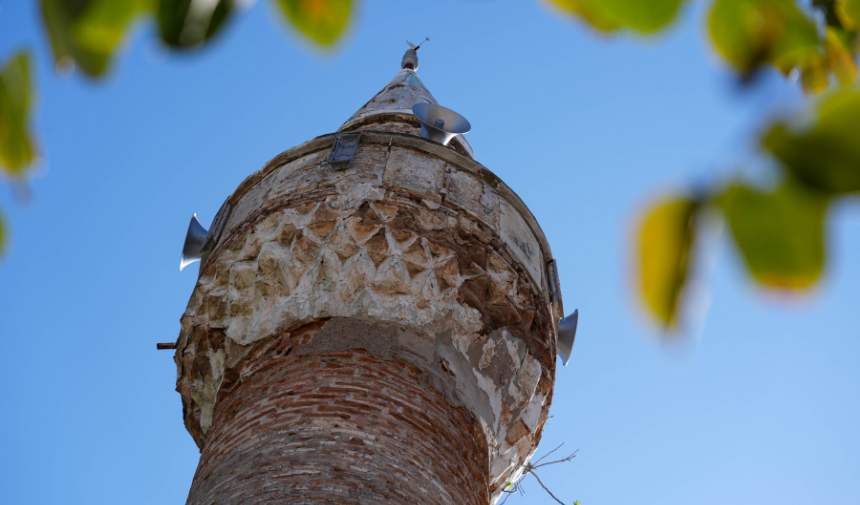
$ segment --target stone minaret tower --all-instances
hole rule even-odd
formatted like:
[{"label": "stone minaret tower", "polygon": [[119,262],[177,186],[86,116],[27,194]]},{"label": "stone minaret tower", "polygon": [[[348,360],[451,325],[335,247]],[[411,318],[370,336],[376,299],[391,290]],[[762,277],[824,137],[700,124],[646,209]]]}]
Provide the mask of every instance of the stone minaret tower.
[{"label": "stone minaret tower", "polygon": [[514,480],[537,447],[552,399],[560,299],[549,245],[534,217],[517,195],[477,159],[467,141],[459,135],[446,147],[424,138],[411,106],[422,102],[437,103],[416,74],[418,56],[411,52],[396,77],[334,133],[314,138],[277,156],[241,183],[216,215],[203,249],[199,278],[181,322],[175,357],[185,425],[202,451],[187,504],[335,503],[487,505],[500,498],[505,482]]}]

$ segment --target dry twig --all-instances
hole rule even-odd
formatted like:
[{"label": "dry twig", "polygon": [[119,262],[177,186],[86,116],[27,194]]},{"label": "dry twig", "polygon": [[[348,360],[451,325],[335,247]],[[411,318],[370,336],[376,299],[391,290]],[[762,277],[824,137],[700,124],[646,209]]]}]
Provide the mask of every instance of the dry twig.
[{"label": "dry twig", "polygon": [[504,505],[508,498],[519,491],[522,493],[522,483],[527,475],[532,474],[544,490],[561,505],[565,504],[555,496],[542,482],[536,472],[536,469],[541,467],[559,463],[567,462],[573,459],[578,454],[578,449],[566,457],[561,459],[540,464],[541,461],[562,447],[563,443],[533,463],[526,463],[522,476],[513,483],[507,483],[511,490],[502,490],[506,495],[499,505]]}]

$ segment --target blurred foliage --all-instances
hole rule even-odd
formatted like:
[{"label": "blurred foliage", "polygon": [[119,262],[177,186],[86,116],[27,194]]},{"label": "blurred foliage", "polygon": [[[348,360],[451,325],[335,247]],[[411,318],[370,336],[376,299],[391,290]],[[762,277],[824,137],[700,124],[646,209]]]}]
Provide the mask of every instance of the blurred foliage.
[{"label": "blurred foliage", "polygon": [[[184,51],[199,48],[217,37],[234,14],[242,0],[40,0],[38,4],[56,67],[61,71],[79,69],[88,78],[100,78],[107,75],[116,54],[136,24],[152,24],[162,43],[171,50]],[[36,158],[36,152],[29,128],[29,117],[32,112],[34,90],[30,72],[31,65],[29,53],[21,52],[12,57],[0,75],[0,172],[21,182]],[[344,33],[354,11],[352,0],[272,0],[292,27],[313,43],[322,47],[333,46]],[[5,235],[0,222],[0,254],[2,254]]]},{"label": "blurred foliage", "polygon": [[145,0],[41,0],[41,6],[43,21],[50,40],[57,66],[61,68],[71,68],[76,64],[88,77],[97,77],[103,75],[109,67],[113,52],[120,46],[135,15],[147,9],[149,2]]},{"label": "blurred foliage", "polygon": [[276,0],[281,10],[286,17],[301,33],[322,46],[329,46],[335,43],[344,30],[352,14],[353,0]]},{"label": "blurred foliage", "polygon": [[[754,188],[741,181],[722,187],[709,188],[702,205],[720,213],[728,223],[732,238],[752,278],[763,287],[792,292],[814,287],[824,271],[826,264],[826,217],[828,208],[836,199],[860,195],[860,88],[850,87],[837,90],[817,101],[811,114],[802,115],[794,121],[776,120],[761,133],[760,144],[765,152],[773,156],[779,182],[771,191]],[[686,244],[697,232],[680,228],[667,209],[678,208],[684,196],[657,201],[647,213],[648,217],[640,228],[641,236],[638,250],[642,266],[643,296],[651,314],[669,328],[677,326],[679,313],[665,308],[678,306],[683,289],[674,289],[680,279],[687,279],[696,258],[679,255],[677,244]],[[662,248],[653,245],[654,240],[665,242]],[[645,282],[648,275],[660,277]]]},{"label": "blurred foliage", "polygon": [[642,33],[653,33],[663,28],[673,20],[677,14],[680,6],[686,0],[550,0],[550,2],[563,10],[580,17],[592,26],[600,31],[609,32],[622,29],[629,29]]},{"label": "blurred foliage", "polygon": [[834,13],[828,16],[828,24],[839,25],[852,30],[860,28],[860,0],[829,0],[829,4],[828,11]]},{"label": "blurred foliage", "polygon": [[220,0],[204,2],[197,0],[159,0],[157,8],[157,18],[161,39],[164,43],[173,48],[191,48],[207,42],[215,36],[224,25],[227,19],[233,11],[235,1],[229,0]]},{"label": "blurred foliage", "polygon": [[787,181],[772,191],[762,191],[740,183],[729,186],[719,197],[719,205],[729,225],[732,235],[750,273],[756,281],[767,287],[787,289],[802,289],[810,287],[817,281],[824,268],[824,221],[827,205],[827,198]]},{"label": "blurred foliage", "polygon": [[762,146],[782,162],[787,172],[805,186],[828,195],[838,195],[860,191],[860,89],[846,88],[824,99],[818,106],[818,115],[813,124],[804,128],[791,128],[783,121],[776,122],[763,136]]},{"label": "blurred foliage", "polygon": [[716,0],[712,6],[708,21],[711,38],[719,54],[744,75],[748,75],[763,65],[771,64],[786,74],[795,68],[813,68],[820,58],[818,52],[820,43],[818,31],[813,21],[804,14],[793,0]]},{"label": "blurred foliage", "polygon": [[710,34],[717,50],[730,62],[744,71],[749,70],[752,66],[772,62],[779,68],[789,68],[816,50],[819,41],[817,29],[813,21],[807,17],[793,1],[779,0],[715,0],[709,18]]},{"label": "blurred foliage", "polygon": [[[853,86],[858,76],[857,54],[860,49],[860,0],[712,0],[707,21],[708,34],[718,55],[735,71],[742,82],[748,82],[769,67],[788,77],[796,74],[804,91],[814,97],[837,88],[817,104],[812,117],[800,117],[807,121],[775,121],[761,134],[760,143],[765,153],[773,156],[781,183],[771,191],[754,188],[742,182],[698,189],[696,195],[677,195],[657,201],[646,211],[638,230],[637,254],[641,294],[649,313],[669,331],[679,328],[679,305],[695,261],[695,239],[701,233],[696,213],[705,208],[719,212],[727,222],[733,239],[752,279],[766,288],[794,291],[812,288],[824,272],[826,254],[825,219],[829,203],[835,198],[860,192],[860,91]],[[679,11],[680,1],[641,2],[636,0],[550,0],[553,4],[577,16],[600,32],[624,30],[648,34],[667,27]]]},{"label": "blurred foliage", "polygon": [[6,174],[17,178],[21,178],[36,158],[36,151],[29,129],[29,115],[34,101],[30,68],[31,64],[29,53],[19,52],[11,58],[0,73],[0,165],[0,169]]},{"label": "blurred foliage", "polygon": [[[766,66],[775,68],[787,76],[796,70],[800,75],[800,81],[805,91],[816,96],[828,90],[833,75],[844,85],[852,83],[857,76],[858,30],[860,17],[860,0],[814,0],[811,5],[793,0],[713,0],[707,24],[710,37],[716,51],[744,79],[749,79]],[[684,0],[653,0],[646,2],[638,0],[549,0],[551,4],[579,18],[600,32],[627,30],[643,34],[652,34],[666,28],[678,15]],[[818,13],[824,16],[826,26],[817,26]]]},{"label": "blurred foliage", "polygon": [[[16,181],[22,181],[37,156],[35,145],[30,133],[29,122],[29,114],[34,102],[30,70],[31,62],[29,54],[22,51],[14,55],[0,72],[0,173]],[[2,215],[0,215],[0,255],[5,250],[8,239],[5,231]]]},{"label": "blurred foliage", "polygon": [[[699,188],[695,195],[677,195],[655,203],[640,224],[637,248],[641,294],[650,313],[668,329],[676,329],[680,315],[678,307],[693,264],[701,210],[714,209],[726,219],[733,239],[753,279],[765,287],[794,290],[812,287],[822,274],[826,259],[825,222],[827,207],[834,199],[860,193],[860,89],[853,87],[858,75],[857,57],[860,46],[860,0],[711,0],[705,25],[715,51],[742,82],[749,82],[758,74],[771,68],[787,77],[796,75],[803,90],[813,97],[830,92],[803,121],[776,120],[761,133],[760,144],[764,153],[775,160],[781,183],[771,191],[750,187],[740,180],[727,186]],[[58,69],[78,68],[89,78],[103,77],[134,26],[151,25],[163,44],[172,51],[187,51],[205,46],[220,35],[247,0],[40,0],[42,18]],[[22,52],[11,58],[0,76],[0,162],[4,172],[20,181],[37,156],[28,126],[33,99],[29,56]],[[548,0],[556,8],[583,21],[600,33],[652,35],[665,31],[681,13],[686,0]],[[271,0],[290,27],[317,47],[333,47],[343,36],[357,8],[358,0]]]},{"label": "blurred foliage", "polygon": [[[114,55],[128,36],[136,21],[146,24],[155,24],[160,41],[169,48],[175,50],[186,50],[201,47],[220,35],[242,0],[40,0],[43,22],[52,47],[55,61],[59,68],[80,68],[87,77],[101,77],[107,73]],[[272,0],[289,23],[300,33],[315,44],[325,47],[333,45],[343,34],[353,11],[352,0]]]},{"label": "blurred foliage", "polygon": [[695,227],[694,223],[699,204],[696,200],[684,198],[668,198],[663,200],[646,215],[640,227],[639,238],[639,262],[640,284],[642,295],[651,311],[668,328],[674,328],[677,323],[676,311],[679,299],[686,280],[689,258],[694,238]]}]

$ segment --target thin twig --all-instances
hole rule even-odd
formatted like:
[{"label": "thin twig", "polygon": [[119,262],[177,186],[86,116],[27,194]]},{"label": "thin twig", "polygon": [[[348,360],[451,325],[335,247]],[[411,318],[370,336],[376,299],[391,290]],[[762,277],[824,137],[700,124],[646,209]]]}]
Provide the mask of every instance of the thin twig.
[{"label": "thin twig", "polygon": [[512,484],[512,490],[507,490],[503,489],[502,491],[506,495],[503,501],[497,505],[503,505],[511,495],[516,493],[522,481],[523,476]]},{"label": "thin twig", "polygon": [[536,473],[532,471],[531,474],[536,478],[538,482],[549,495],[559,503],[562,505],[566,505],[563,502],[553,495],[547,487],[541,481]]},{"label": "thin twig", "polygon": [[556,451],[562,447],[564,443],[563,443],[539,459],[532,464],[535,465]]},{"label": "thin twig", "polygon": [[578,451],[578,450],[573,453],[567,457],[560,460],[554,461],[549,462],[538,465],[533,465],[533,468],[538,468],[549,465],[554,464],[560,463],[567,462],[573,459],[577,455]]},{"label": "thin twig", "polygon": [[532,474],[544,490],[555,500],[562,505],[565,504],[555,496],[542,482],[535,471],[537,468],[558,463],[568,462],[577,456],[578,449],[568,456],[562,459],[539,464],[542,460],[562,447],[563,443],[539,459],[534,463],[525,463],[523,474],[514,482],[510,483],[510,490],[502,490],[506,497],[497,505],[504,505],[507,501],[511,494],[515,494],[519,491],[522,496],[525,493],[522,484],[527,475]]},{"label": "thin twig", "polygon": [[513,484],[512,482],[512,489],[508,490],[502,489],[503,493],[506,494],[505,498],[497,505],[504,505],[510,496],[516,494],[518,490],[520,490],[523,479],[525,474]]}]

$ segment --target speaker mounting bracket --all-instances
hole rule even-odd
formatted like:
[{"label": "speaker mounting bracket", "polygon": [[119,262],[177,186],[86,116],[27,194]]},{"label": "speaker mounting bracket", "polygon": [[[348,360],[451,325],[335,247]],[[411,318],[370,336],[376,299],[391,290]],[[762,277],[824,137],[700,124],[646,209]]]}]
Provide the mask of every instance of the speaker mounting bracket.
[{"label": "speaker mounting bracket", "polygon": [[355,133],[343,133],[338,135],[328,159],[329,164],[336,170],[343,170],[347,169],[359,146],[361,136],[361,132]]}]

